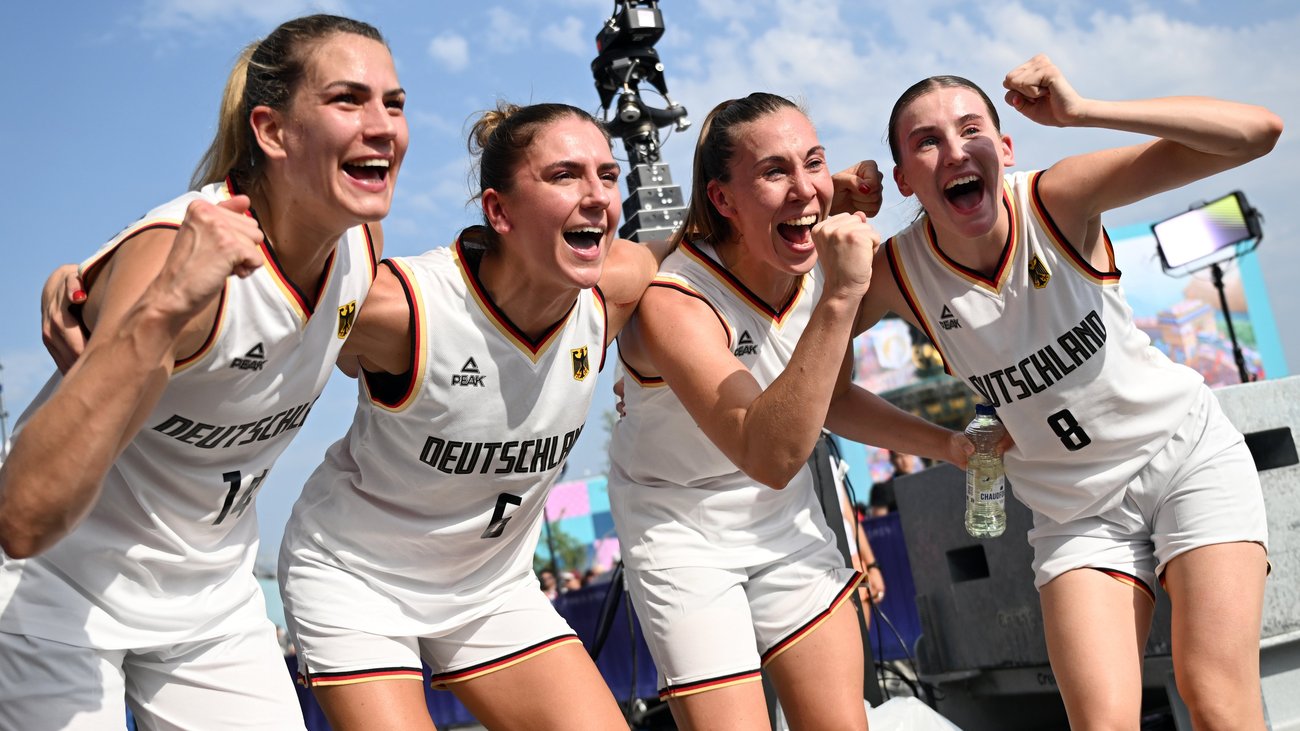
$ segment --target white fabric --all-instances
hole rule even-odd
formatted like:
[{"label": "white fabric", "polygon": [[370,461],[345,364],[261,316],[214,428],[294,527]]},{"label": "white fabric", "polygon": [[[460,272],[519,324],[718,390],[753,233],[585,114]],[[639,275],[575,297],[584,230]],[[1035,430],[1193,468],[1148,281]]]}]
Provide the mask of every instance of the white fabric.
[{"label": "white fabric", "polygon": [[[774,490],[745,475],[705,436],[663,379],[641,377],[630,368],[625,383],[626,414],[614,426],[610,448],[609,497],[625,565],[633,569],[653,569],[683,566],[752,567],[779,560],[812,543],[835,543],[813,491],[812,472],[806,464],[783,490]],[[710,306],[728,333],[730,348],[764,389],[784,371],[823,287],[819,268],[804,276],[793,298],[779,311],[766,306],[723,267],[710,244],[685,242],[665,260],[652,286],[673,288],[698,297]]]},{"label": "white fabric", "polygon": [[1231,425],[1209,388],[1200,386],[1200,397],[1172,439],[1127,485],[1123,500],[1105,513],[1059,524],[1037,513],[1028,539],[1034,550],[1035,585],[1039,588],[1058,576],[1076,568],[1089,567],[1117,571],[1141,580],[1154,595],[1157,579],[1171,560],[1186,552],[1202,546],[1241,541],[1257,542],[1268,548],[1268,528],[1258,471],[1241,434]]},{"label": "white fabric", "polygon": [[330,448],[294,507],[281,547],[279,575],[287,613],[311,623],[390,636],[437,636],[497,610],[517,585],[537,586],[531,570],[546,498],[585,422],[604,352],[606,319],[599,290],[582,290],[570,312],[537,343],[526,340],[488,298],[459,242],[457,246],[391,262],[417,309],[412,391],[399,401],[383,402],[363,380],[355,418],[346,436]]},{"label": "white fabric", "polygon": [[1185,416],[1203,379],[1196,371],[1168,360],[1136,326],[1119,284],[1119,271],[1098,272],[1058,236],[1034,189],[1038,172],[1007,175],[1004,200],[1012,225],[1000,268],[991,280],[946,258],[925,216],[887,243],[895,278],[917,317],[942,354],[947,368],[993,405],[1016,443],[1004,458],[1015,496],[1035,511],[1061,522],[1106,511],[1122,498],[1122,486],[1161,449]]},{"label": "white fabric", "polygon": [[194,729],[218,729],[236,731],[302,731],[304,722],[292,681],[276,642],[274,626],[265,617],[255,630],[237,635],[130,650],[101,650],[64,644],[52,640],[0,633],[0,729],[95,731],[125,728],[125,706],[129,704],[141,728],[153,731],[190,731]]},{"label": "white fabric", "polygon": [[[259,534],[252,500],[272,464],[296,434],[331,373],[343,340],[339,333],[364,298],[373,277],[373,257],[366,232],[359,226],[341,237],[312,315],[278,272],[273,258],[247,278],[229,278],[214,338],[197,357],[177,367],[159,403],[105,477],[100,498],[80,526],[48,551],[28,561],[4,558],[0,570],[0,631],[38,636],[70,644],[107,649],[126,649],[223,636],[249,630],[265,622],[264,601],[252,571]],[[130,236],[150,227],[177,227],[189,202],[200,197],[216,202],[232,195],[226,184],[214,184],[157,208],[106,245],[86,266],[93,267]],[[25,414],[23,421],[50,396],[59,380],[55,376]],[[68,434],[69,459],[75,459],[77,434]]]}]

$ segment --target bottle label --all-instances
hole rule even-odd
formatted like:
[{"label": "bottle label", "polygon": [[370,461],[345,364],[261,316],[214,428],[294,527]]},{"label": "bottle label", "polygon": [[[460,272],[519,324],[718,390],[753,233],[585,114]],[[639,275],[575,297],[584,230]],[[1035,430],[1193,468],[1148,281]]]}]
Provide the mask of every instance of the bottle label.
[{"label": "bottle label", "polygon": [[997,462],[992,463],[972,464],[967,473],[967,497],[969,503],[980,503],[1003,502],[1005,498],[1005,476]]}]

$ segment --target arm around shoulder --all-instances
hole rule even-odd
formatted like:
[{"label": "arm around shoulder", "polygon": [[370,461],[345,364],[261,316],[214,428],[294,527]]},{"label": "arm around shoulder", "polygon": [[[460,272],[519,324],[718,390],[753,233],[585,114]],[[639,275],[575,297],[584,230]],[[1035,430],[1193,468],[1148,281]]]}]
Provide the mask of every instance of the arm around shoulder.
[{"label": "arm around shoulder", "polygon": [[605,260],[599,284],[609,310],[609,343],[618,334],[636,309],[648,286],[658,271],[658,267],[668,252],[667,242],[658,241],[642,244],[623,239],[615,239]]}]

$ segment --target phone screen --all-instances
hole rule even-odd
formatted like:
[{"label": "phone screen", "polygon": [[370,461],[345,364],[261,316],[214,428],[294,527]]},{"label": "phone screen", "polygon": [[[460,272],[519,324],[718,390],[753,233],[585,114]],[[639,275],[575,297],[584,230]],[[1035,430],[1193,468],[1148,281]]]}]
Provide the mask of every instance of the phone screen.
[{"label": "phone screen", "polygon": [[1152,227],[1165,268],[1170,269],[1183,266],[1214,254],[1222,249],[1256,237],[1247,218],[1244,200],[1240,192],[1234,192],[1201,207],[1156,223]]}]

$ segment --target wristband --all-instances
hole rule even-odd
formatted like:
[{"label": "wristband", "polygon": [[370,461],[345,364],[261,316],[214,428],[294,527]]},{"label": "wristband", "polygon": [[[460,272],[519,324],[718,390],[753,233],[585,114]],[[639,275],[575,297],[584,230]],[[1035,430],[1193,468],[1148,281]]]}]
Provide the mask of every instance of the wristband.
[{"label": "wristband", "polygon": [[864,573],[872,569],[881,570],[881,568],[879,564],[875,562],[870,562],[872,563],[867,564],[864,569]]}]

